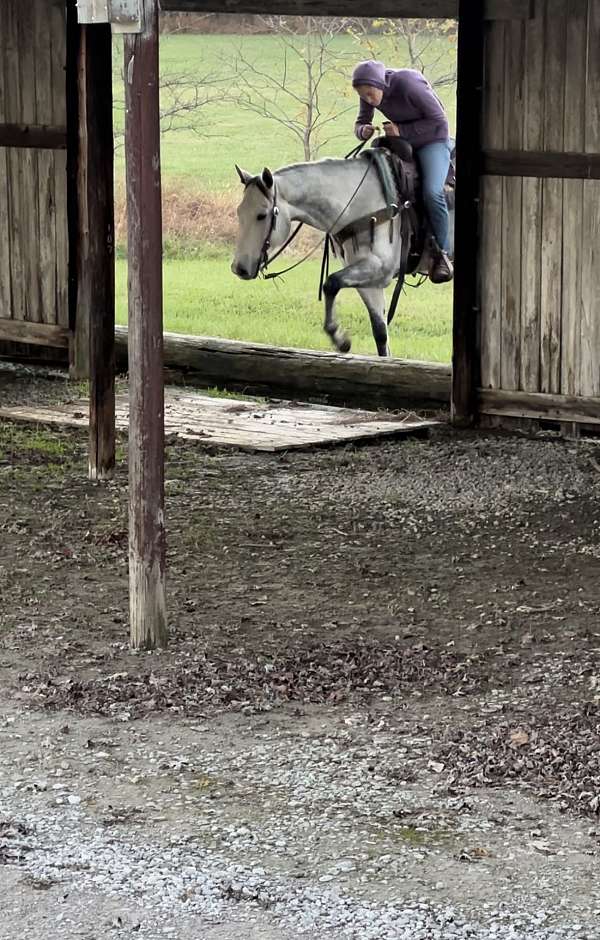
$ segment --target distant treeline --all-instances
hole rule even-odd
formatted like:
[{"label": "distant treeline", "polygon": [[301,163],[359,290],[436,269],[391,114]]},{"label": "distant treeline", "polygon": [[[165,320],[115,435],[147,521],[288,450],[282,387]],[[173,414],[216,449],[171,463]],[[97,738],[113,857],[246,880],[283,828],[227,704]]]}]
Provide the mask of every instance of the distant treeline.
[{"label": "distant treeline", "polygon": [[[161,18],[161,30],[165,33],[175,33],[255,35],[273,33],[276,29],[276,18],[262,15],[209,13],[202,14],[186,13],[162,13]],[[360,22],[364,32],[375,34],[389,30],[389,22],[370,18],[363,18]],[[285,16],[286,31],[302,33],[306,31],[306,18]],[[430,31],[436,31],[436,23]],[[446,24],[445,34],[449,31]],[[349,28],[352,21],[348,19]]]}]

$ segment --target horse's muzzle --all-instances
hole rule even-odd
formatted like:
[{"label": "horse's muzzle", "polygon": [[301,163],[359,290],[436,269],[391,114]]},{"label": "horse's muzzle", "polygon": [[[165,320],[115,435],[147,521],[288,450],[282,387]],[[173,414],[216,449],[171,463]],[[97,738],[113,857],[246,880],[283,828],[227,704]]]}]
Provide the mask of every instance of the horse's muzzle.
[{"label": "horse's muzzle", "polygon": [[234,274],[242,279],[247,280],[252,279],[252,275],[250,271],[242,264],[236,262],[232,262],[231,266],[231,270]]}]

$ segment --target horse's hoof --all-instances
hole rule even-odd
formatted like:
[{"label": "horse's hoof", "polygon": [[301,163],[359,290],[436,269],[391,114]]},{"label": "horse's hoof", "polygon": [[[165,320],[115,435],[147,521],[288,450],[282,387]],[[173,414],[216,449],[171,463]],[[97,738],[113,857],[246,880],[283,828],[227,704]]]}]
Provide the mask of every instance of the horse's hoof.
[{"label": "horse's hoof", "polygon": [[351,348],[351,340],[349,336],[344,332],[342,330],[338,330],[334,335],[334,343],[336,347],[340,352],[344,353],[348,353]]}]

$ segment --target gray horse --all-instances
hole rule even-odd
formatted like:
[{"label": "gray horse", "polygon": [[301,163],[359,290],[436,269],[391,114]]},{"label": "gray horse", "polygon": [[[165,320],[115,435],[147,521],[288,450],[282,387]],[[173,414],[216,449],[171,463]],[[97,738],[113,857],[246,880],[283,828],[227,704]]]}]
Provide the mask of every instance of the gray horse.
[{"label": "gray horse", "polygon": [[[376,168],[363,157],[355,160],[329,159],[287,166],[272,173],[267,167],[257,177],[236,167],[246,191],[238,208],[239,230],[232,271],[242,279],[251,280],[256,278],[272,256],[288,239],[293,221],[301,221],[320,231],[334,235],[356,222],[386,208]],[[379,356],[390,356],[384,291],[398,272],[401,247],[401,227],[399,214],[393,220],[362,228],[352,237],[345,239],[337,251],[345,266],[328,277],[324,283],[325,313],[324,329],[338,350],[349,353],[351,346],[350,338],[335,319],[335,300],[341,288],[356,288],[367,308]]]}]

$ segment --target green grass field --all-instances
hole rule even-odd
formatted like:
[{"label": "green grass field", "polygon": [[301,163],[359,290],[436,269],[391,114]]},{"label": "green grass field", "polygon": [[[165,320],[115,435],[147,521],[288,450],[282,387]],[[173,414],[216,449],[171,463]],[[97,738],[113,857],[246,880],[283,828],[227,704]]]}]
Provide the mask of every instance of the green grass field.
[{"label": "green grass field", "polygon": [[[322,328],[323,306],[316,298],[320,263],[311,260],[298,270],[286,275],[284,284],[271,281],[242,282],[229,271],[230,257],[223,253],[204,258],[184,259],[166,259],[164,265],[164,323],[167,331],[220,337],[278,345],[327,350],[332,348]],[[434,287],[428,283],[418,290],[408,290],[402,297],[391,329],[390,340],[393,354],[405,358],[449,362],[451,349],[449,315],[451,307],[451,289],[448,285]],[[353,352],[374,355],[376,351],[367,312],[355,291],[342,292],[339,308],[339,318],[353,338]],[[117,263],[117,321],[126,324],[126,263],[120,259]]]},{"label": "green grass field", "polygon": [[[254,172],[267,165],[273,168],[303,159],[302,144],[282,127],[224,100],[233,62],[241,45],[247,59],[276,76],[282,72],[282,50],[276,37],[263,36],[166,35],[161,37],[161,74],[168,80],[179,74],[208,75],[218,83],[210,93],[221,99],[203,106],[197,113],[198,134],[188,128],[166,132],[161,142],[164,189],[180,193],[195,192],[221,193],[234,204],[239,199],[239,183],[233,166],[235,162]],[[229,270],[231,252],[207,243],[180,243],[181,255],[164,259],[165,325],[166,330],[306,348],[330,349],[322,327],[322,305],[316,299],[319,262],[312,260],[280,282],[241,283]],[[417,291],[408,290],[402,299],[391,333],[393,355],[424,360],[449,361],[451,344],[451,289],[427,284]],[[324,83],[322,107],[326,110],[350,109],[333,124],[334,136],[321,156],[343,155],[355,144],[352,132],[357,100],[348,83],[354,62],[371,54],[346,35],[335,40],[341,68]],[[367,313],[355,292],[345,292],[340,303],[340,319],[353,336],[353,352],[373,354],[375,350]],[[124,323],[126,314],[126,260],[117,261],[118,321]],[[293,90],[302,91],[303,71],[297,59],[287,61],[288,75]],[[115,78],[116,130],[122,130],[122,80]],[[439,90],[449,113],[452,127],[455,113],[454,89],[450,87]],[[117,177],[123,176],[123,147],[118,145],[115,158]],[[385,59],[387,39],[381,38],[376,54]],[[449,42],[442,51],[450,63],[455,51]],[[169,244],[168,216],[165,212],[165,241]],[[115,49],[115,61],[121,64],[121,49]],[[406,66],[409,61],[393,61],[394,66]],[[170,92],[165,92],[162,103],[168,103]]]},{"label": "green grass field", "polygon": [[[162,165],[165,179],[178,178],[211,191],[237,189],[238,181],[233,167],[236,162],[255,172],[266,165],[273,168],[304,159],[300,141],[268,118],[247,112],[238,106],[221,100],[202,106],[198,112],[198,133],[186,129],[170,131],[164,135],[162,142]],[[276,76],[281,74],[283,59],[282,47],[275,36],[162,35],[160,49],[162,75],[191,74],[222,81],[207,93],[221,99],[228,94],[228,76],[232,74],[234,61],[240,47],[247,59]],[[325,81],[321,105],[324,111],[350,110],[336,120],[331,132],[334,139],[322,151],[321,156],[341,156],[354,146],[353,126],[358,100],[350,85],[350,74],[356,61],[369,56],[369,52],[348,35],[335,39],[334,48],[340,56],[340,72],[332,73]],[[301,95],[303,91],[304,73],[298,59],[288,59],[287,68],[291,88]],[[454,86],[438,88],[438,93],[448,111],[452,133],[454,129],[456,108]],[[118,105],[115,116],[116,130],[123,126],[122,83],[120,79],[115,84],[115,95]],[[455,47],[446,40],[442,50],[450,63],[455,53]],[[382,36],[376,51],[384,59],[389,42]],[[122,174],[123,150],[120,146],[117,151],[117,169]],[[285,106],[289,114],[295,115],[301,105]],[[119,67],[122,60],[121,50],[117,47],[114,58]],[[394,62],[395,68],[409,65],[407,57],[403,62]],[[168,104],[169,92],[163,95],[163,105]]]}]

